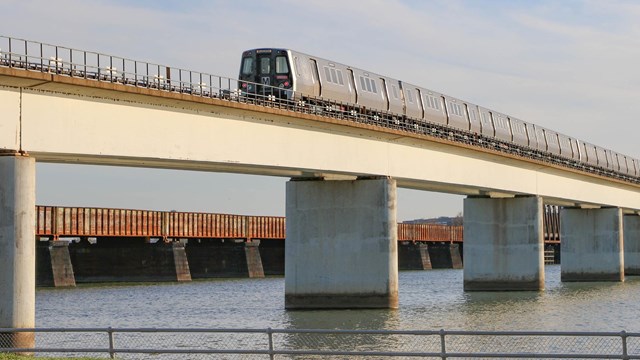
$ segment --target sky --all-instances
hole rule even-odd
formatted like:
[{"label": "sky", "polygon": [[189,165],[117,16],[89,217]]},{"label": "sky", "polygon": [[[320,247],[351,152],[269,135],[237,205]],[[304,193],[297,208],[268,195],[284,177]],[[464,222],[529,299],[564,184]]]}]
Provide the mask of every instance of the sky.
[{"label": "sky", "polygon": [[[223,1],[202,0],[180,1],[158,0],[59,0],[55,1],[3,0],[0,6],[0,35],[26,39],[237,78],[241,51],[257,47],[286,47],[405,81],[474,103],[640,159],[637,101],[640,97],[640,1],[532,0],[378,0],[356,1],[321,0]],[[214,173],[96,166],[37,164],[36,202],[43,205],[108,207],[284,216],[286,178]],[[443,216],[453,216],[462,211],[463,196],[398,189],[398,220]]]}]

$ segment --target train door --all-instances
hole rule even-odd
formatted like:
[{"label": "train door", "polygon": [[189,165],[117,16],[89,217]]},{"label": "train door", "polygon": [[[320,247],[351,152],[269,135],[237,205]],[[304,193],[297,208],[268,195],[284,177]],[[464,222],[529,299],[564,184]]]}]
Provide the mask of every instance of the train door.
[{"label": "train door", "polygon": [[348,82],[347,80],[348,85],[348,89],[350,94],[351,100],[352,103],[357,104],[358,100],[358,94],[355,90],[355,77],[352,69],[351,68],[347,68],[347,74]]},{"label": "train door", "polygon": [[309,59],[309,63],[311,70],[311,75],[313,79],[314,84],[314,95],[319,97],[322,96],[322,87],[321,83],[319,79],[318,68],[317,63],[315,59]]},{"label": "train door", "polygon": [[273,77],[272,68],[272,63],[271,54],[258,53],[256,58],[257,68],[257,79],[256,79],[259,84],[268,86],[272,86],[272,75]]},{"label": "train door", "polygon": [[381,93],[383,100],[384,106],[384,110],[389,111],[389,100],[387,86],[386,80],[384,78],[380,78],[382,84],[381,89]]}]

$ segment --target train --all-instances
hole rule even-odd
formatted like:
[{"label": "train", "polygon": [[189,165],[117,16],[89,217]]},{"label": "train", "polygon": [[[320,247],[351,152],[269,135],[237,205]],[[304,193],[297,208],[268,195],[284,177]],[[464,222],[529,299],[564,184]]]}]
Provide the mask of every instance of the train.
[{"label": "train", "polygon": [[536,151],[549,153],[557,157],[582,164],[588,168],[599,168],[634,178],[640,177],[640,161],[636,159],[514,117],[444,94],[406,82],[336,62],[289,49],[275,48],[259,48],[243,51],[241,59],[238,88],[241,93],[265,95],[274,99],[279,98],[310,105],[318,104],[320,99],[329,103],[340,104],[340,110],[376,117],[392,116],[393,120],[408,119],[437,124],[467,133],[497,140]]}]

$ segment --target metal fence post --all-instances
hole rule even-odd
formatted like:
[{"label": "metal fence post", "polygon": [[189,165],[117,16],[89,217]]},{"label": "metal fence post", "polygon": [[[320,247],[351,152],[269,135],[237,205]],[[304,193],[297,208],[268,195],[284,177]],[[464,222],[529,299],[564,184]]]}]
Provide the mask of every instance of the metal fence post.
[{"label": "metal fence post", "polygon": [[620,334],[622,342],[622,350],[623,354],[622,355],[622,359],[625,360],[629,359],[627,345],[627,336],[626,331],[622,330]]},{"label": "metal fence post", "polygon": [[269,347],[269,355],[271,360],[273,360],[275,355],[274,356],[273,349],[273,338],[272,334],[273,334],[271,327],[267,328],[268,339]]},{"label": "metal fence post", "polygon": [[446,351],[445,336],[445,332],[443,328],[439,331],[441,343],[441,357],[443,360],[447,360]]},{"label": "metal fence post", "polygon": [[115,357],[114,343],[113,334],[113,330],[110,326],[107,331],[108,332],[109,342],[109,354],[111,359],[114,359]]}]

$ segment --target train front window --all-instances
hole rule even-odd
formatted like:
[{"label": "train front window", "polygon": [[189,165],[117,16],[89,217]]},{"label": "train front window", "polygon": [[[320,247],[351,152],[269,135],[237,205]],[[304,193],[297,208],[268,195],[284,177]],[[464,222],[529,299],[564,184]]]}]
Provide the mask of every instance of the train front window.
[{"label": "train front window", "polygon": [[242,74],[245,75],[249,75],[253,73],[253,67],[254,59],[251,57],[247,57],[243,59],[242,68]]},{"label": "train front window", "polygon": [[269,74],[271,70],[270,71],[271,65],[271,59],[268,57],[261,57],[260,60],[260,73],[263,74]]},{"label": "train front window", "polygon": [[289,70],[286,57],[284,56],[277,56],[275,60],[276,69],[276,73],[279,74],[288,74]]}]

